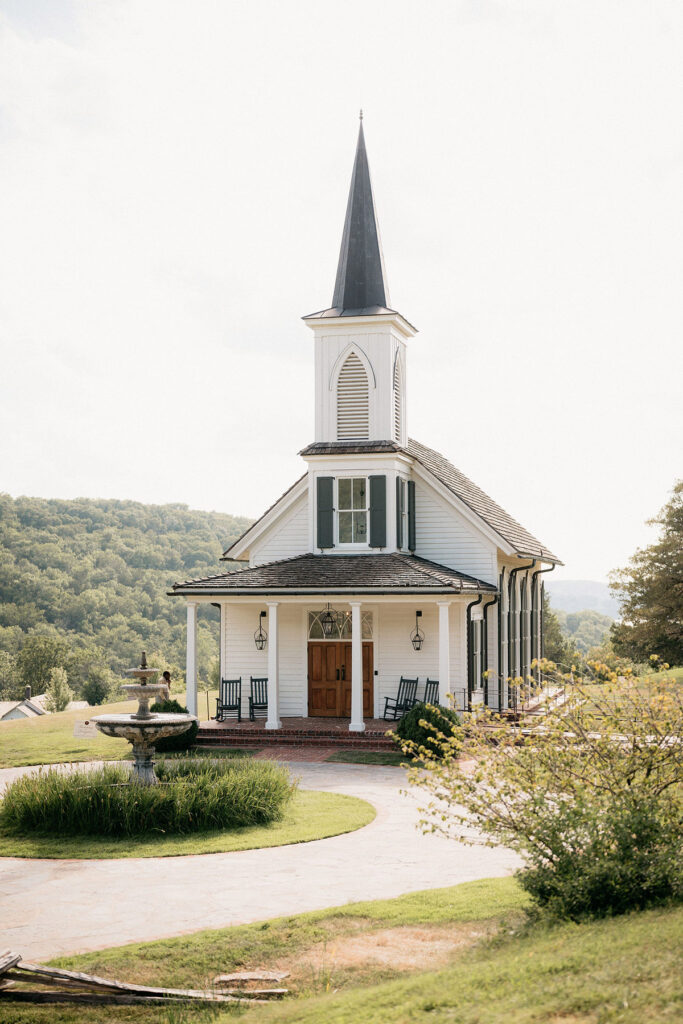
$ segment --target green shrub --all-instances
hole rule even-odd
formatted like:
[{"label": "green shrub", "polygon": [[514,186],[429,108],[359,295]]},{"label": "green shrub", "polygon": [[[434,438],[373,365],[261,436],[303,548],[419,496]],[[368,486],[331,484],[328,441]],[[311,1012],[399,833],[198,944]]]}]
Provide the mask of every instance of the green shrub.
[{"label": "green shrub", "polygon": [[231,830],[247,826],[267,824],[281,819],[296,787],[283,767],[273,762],[244,760],[215,761],[162,761],[156,766],[160,785],[145,787],[132,780],[128,770],[122,766],[109,765],[87,772],[44,771],[18,779],[7,788],[0,809],[0,827],[13,834],[89,835],[130,837],[153,833],[184,834],[218,829]]},{"label": "green shrub", "polygon": [[[194,745],[198,731],[198,722],[194,722],[189,729],[179,735],[162,738],[155,743],[155,749],[159,752],[167,752],[187,750]],[[151,712],[180,714],[188,713],[188,709],[174,699],[155,702],[150,708]]]},{"label": "green shrub", "polygon": [[[623,803],[612,803],[599,809],[590,803],[567,804],[556,807],[554,817],[547,816],[536,836],[537,842],[555,853],[552,858],[534,850],[529,857],[530,864],[516,874],[519,882],[537,903],[553,916],[578,920],[587,917],[603,917],[628,912],[683,899],[682,845],[679,821],[662,815],[659,808],[648,801],[631,799]],[[572,837],[571,845],[565,841],[568,835]]]},{"label": "green shrub", "polygon": [[[525,863],[518,877],[539,910],[561,918],[601,917],[683,900],[683,785],[683,689],[668,678],[655,677],[646,681],[626,677],[612,682],[577,684],[542,661],[541,671],[563,689],[563,701],[547,706],[542,721],[522,731],[485,707],[464,715],[460,750],[447,738],[441,742],[442,757],[417,749],[408,779],[434,798],[425,810],[424,826],[464,843],[506,847],[519,853]],[[473,771],[459,771],[458,752],[476,765]]]},{"label": "green shrub", "polygon": [[441,756],[440,737],[458,737],[460,730],[460,718],[457,712],[449,708],[421,703],[417,703],[399,722],[396,732],[405,753],[412,754],[415,748],[425,747],[433,756]]}]

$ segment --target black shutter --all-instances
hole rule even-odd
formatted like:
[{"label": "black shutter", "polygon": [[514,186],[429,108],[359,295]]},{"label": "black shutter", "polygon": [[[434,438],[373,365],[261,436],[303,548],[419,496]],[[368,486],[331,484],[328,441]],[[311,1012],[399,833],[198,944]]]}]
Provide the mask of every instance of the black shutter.
[{"label": "black shutter", "polygon": [[416,548],[416,526],[415,503],[415,485],[414,481],[408,481],[408,547],[411,552],[414,552]]},{"label": "black shutter", "polygon": [[317,477],[317,546],[321,549],[332,548],[334,544],[333,502],[334,478],[330,477]]},{"label": "black shutter", "polygon": [[371,548],[386,548],[386,534],[387,530],[386,515],[386,476],[370,476],[369,480],[370,488],[370,521],[369,542]]},{"label": "black shutter", "polygon": [[399,550],[403,548],[403,522],[402,518],[403,508],[403,491],[401,478],[397,476],[396,481],[396,543]]}]

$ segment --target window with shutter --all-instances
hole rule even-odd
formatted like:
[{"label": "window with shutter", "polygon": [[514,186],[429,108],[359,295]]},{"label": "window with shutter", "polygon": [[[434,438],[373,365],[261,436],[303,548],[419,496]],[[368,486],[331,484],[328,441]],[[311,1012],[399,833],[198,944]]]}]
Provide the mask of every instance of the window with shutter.
[{"label": "window with shutter", "polygon": [[366,370],[357,354],[352,351],[345,361],[340,372],[337,384],[337,440],[369,440],[369,385]]}]

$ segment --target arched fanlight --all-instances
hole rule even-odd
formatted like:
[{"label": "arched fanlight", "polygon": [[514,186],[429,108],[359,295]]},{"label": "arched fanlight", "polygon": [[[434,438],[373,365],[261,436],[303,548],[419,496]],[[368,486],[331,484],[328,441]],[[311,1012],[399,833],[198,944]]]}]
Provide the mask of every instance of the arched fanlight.
[{"label": "arched fanlight", "polygon": [[266,616],[266,611],[261,611],[259,617],[259,625],[257,630],[254,634],[254,640],[257,650],[262,650],[264,649],[268,639],[267,634],[263,629],[263,620]]},{"label": "arched fanlight", "polygon": [[337,613],[331,609],[329,602],[328,603],[327,608],[320,618],[320,622],[324,637],[329,638],[333,636],[337,630]]},{"label": "arched fanlight", "polygon": [[419,627],[419,618],[422,617],[422,610],[416,610],[416,617],[415,628],[410,637],[412,645],[416,651],[420,651],[422,647],[425,638],[424,634]]}]

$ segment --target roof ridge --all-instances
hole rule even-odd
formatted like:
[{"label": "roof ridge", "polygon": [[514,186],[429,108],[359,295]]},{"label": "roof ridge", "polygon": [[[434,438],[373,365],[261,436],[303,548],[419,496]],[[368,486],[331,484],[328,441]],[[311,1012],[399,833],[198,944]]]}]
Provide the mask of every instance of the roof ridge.
[{"label": "roof ridge", "polygon": [[[448,584],[448,581],[440,570],[433,569],[428,565],[429,561],[413,554],[409,558],[411,563],[417,570],[422,572],[429,577],[439,580],[440,582]],[[431,563],[436,566],[437,563]]]}]

